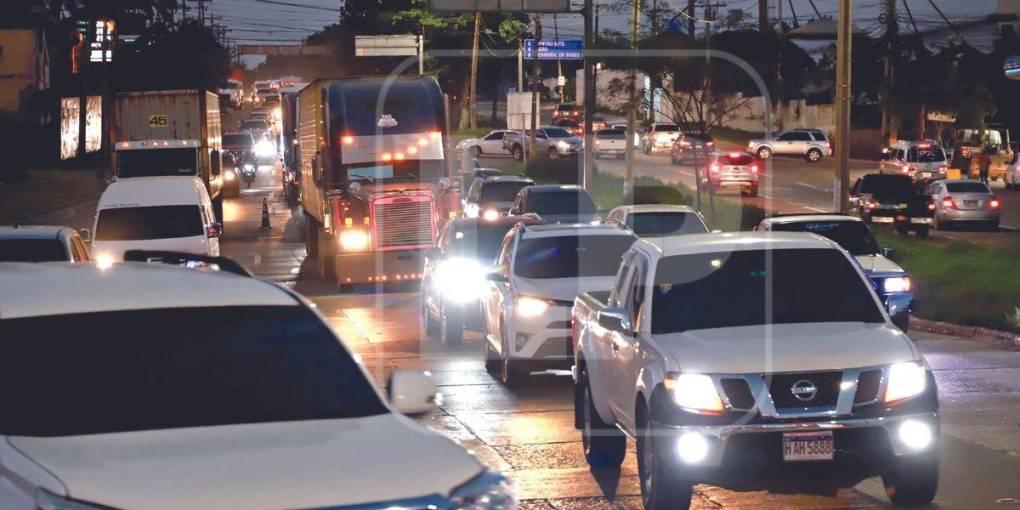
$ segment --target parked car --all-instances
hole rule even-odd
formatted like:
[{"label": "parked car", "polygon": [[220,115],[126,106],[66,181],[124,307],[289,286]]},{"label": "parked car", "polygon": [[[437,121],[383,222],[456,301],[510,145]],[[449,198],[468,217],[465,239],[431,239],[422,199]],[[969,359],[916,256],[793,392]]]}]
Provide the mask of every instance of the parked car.
[{"label": "parked car", "polygon": [[464,215],[468,218],[483,218],[487,220],[494,220],[500,216],[508,214],[519,191],[524,188],[536,184],[533,180],[527,177],[510,175],[499,175],[485,178],[476,178],[466,196],[463,206]]},{"label": "parked car", "polygon": [[594,148],[593,155],[596,160],[607,156],[611,156],[617,159],[624,159],[626,150],[626,130],[614,129],[603,129],[594,132]]},{"label": "parked car", "polygon": [[1002,206],[1002,200],[992,192],[988,185],[978,180],[947,180],[935,182],[929,185],[926,192],[935,208],[934,213],[934,228],[941,229],[954,225],[979,225],[993,231],[999,228]]},{"label": "parked car", "polygon": [[495,130],[479,138],[468,138],[457,143],[456,147],[458,151],[468,150],[471,156],[477,158],[483,154],[492,155],[505,155],[510,153],[503,147],[503,139],[508,130]]},{"label": "parked car", "polygon": [[481,300],[486,294],[488,287],[486,276],[493,268],[507,232],[517,224],[534,225],[543,223],[535,215],[521,216],[504,216],[494,219],[464,218],[448,222],[440,234],[435,248],[427,252],[422,276],[421,295],[422,315],[426,336],[439,339],[446,345],[456,345],[463,341],[463,330],[484,331],[481,309]]},{"label": "parked car", "polygon": [[652,123],[641,138],[640,146],[642,151],[647,155],[660,151],[671,151],[673,144],[682,134],[679,127],[675,124],[661,123]]},{"label": "parked car", "polygon": [[211,201],[201,181],[193,177],[138,177],[114,181],[108,186],[98,201],[93,234],[92,249],[95,260],[105,264],[122,259],[127,250],[165,250],[219,256],[222,228],[213,215]]},{"label": "parked car", "polygon": [[564,118],[583,118],[583,108],[581,105],[570,103],[562,103],[557,105],[553,111],[553,120]]},{"label": "parked car", "polygon": [[715,151],[715,143],[711,136],[705,135],[681,135],[673,144],[671,150],[671,160],[672,164],[676,165],[680,164],[683,160],[693,157],[698,158],[707,158],[711,153]]},{"label": "parked car", "polygon": [[945,179],[948,173],[949,165],[947,157],[941,146],[931,141],[900,141],[891,147],[886,148],[883,152],[883,158],[880,162],[880,170],[884,173],[899,173],[910,176],[915,182],[927,182],[938,179]]},{"label": "parked car", "polygon": [[832,156],[832,147],[823,131],[815,129],[795,129],[781,133],[776,136],[763,139],[749,140],[747,149],[749,153],[754,154],[761,159],[768,159],[776,155],[791,155],[803,157],[810,162],[816,162],[826,157]]},{"label": "parked car", "polygon": [[521,188],[509,211],[509,215],[521,215],[529,213],[537,214],[548,223],[589,223],[598,220],[597,210],[590,194],[585,189],[575,185],[538,185]]},{"label": "parked car", "polygon": [[0,427],[0,500],[5,510],[67,509],[276,508],[473,508],[481,498],[498,507],[517,508],[509,482],[447,438],[399,414],[422,414],[435,408],[435,383],[423,372],[396,371],[391,377],[384,396],[343,342],[307,300],[292,291],[257,278],[144,263],[121,263],[108,268],[90,264],[0,264],[0,383],[7,389]]},{"label": "parked car", "polygon": [[78,232],[71,228],[58,226],[28,225],[0,226],[0,262],[86,262],[91,260],[90,253]]},{"label": "parked car", "polygon": [[[584,143],[577,137],[562,128],[554,126],[545,126],[536,131],[536,153],[547,156],[552,159],[563,157],[576,157],[581,151]],[[517,131],[509,131],[504,135],[503,144],[504,148],[509,152],[519,161],[524,160],[525,148],[530,142],[530,131],[521,132]]]},{"label": "parked car", "polygon": [[764,167],[763,163],[750,154],[741,152],[730,152],[726,153],[713,153],[706,159],[700,176],[709,193],[714,193],[723,188],[737,188],[741,193],[754,197],[758,196],[760,178]]},{"label": "parked car", "polygon": [[620,259],[636,238],[630,231],[609,225],[559,225],[515,226],[506,237],[499,254],[495,270],[488,277],[491,283],[489,292],[483,299],[483,313],[486,327],[485,344],[485,367],[505,385],[512,386],[533,372],[556,368],[569,368],[572,363],[570,340],[570,309],[577,294],[591,290],[608,288],[620,264]]},{"label": "parked car", "polygon": [[778,488],[789,490],[815,487],[822,481],[848,488],[867,478],[881,476],[891,502],[903,506],[925,505],[933,499],[938,488],[940,416],[935,378],[914,342],[890,321],[869,281],[851,257],[833,241],[809,234],[768,232],[694,235],[664,249],[641,240],[627,253],[610,292],[585,292],[576,299],[572,314],[575,327],[575,418],[588,464],[600,468],[618,468],[627,453],[627,437],[636,438],[639,484],[645,509],[689,509],[693,485],[701,483],[744,490]]},{"label": "parked car", "polygon": [[611,223],[616,223],[628,228],[641,238],[656,244],[664,242],[683,242],[682,234],[697,234],[709,232],[701,214],[687,205],[626,205],[615,208],[607,215],[606,222]]},{"label": "parked car", "polygon": [[893,323],[904,331],[908,330],[913,301],[912,284],[909,273],[889,258],[894,253],[892,248],[880,249],[871,230],[862,219],[849,216],[834,214],[791,214],[765,218],[754,229],[759,231],[792,232],[807,232],[825,237],[837,243],[853,257],[871,280]]},{"label": "parked car", "polygon": [[934,222],[933,218],[936,206],[931,199],[918,191],[910,176],[899,174],[868,174],[856,180],[850,192],[850,203],[856,210],[858,216],[868,223],[893,225],[897,231],[903,234],[913,230],[919,238],[927,238],[930,228]]}]

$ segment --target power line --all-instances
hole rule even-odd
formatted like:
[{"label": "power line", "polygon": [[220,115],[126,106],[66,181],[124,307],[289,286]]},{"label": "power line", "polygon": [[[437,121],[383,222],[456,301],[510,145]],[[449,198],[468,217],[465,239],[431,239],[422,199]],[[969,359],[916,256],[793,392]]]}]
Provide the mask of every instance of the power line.
[{"label": "power line", "polygon": [[288,2],[277,0],[251,0],[258,3],[260,3],[293,7],[323,11],[334,13],[339,13],[341,9],[333,8]]}]

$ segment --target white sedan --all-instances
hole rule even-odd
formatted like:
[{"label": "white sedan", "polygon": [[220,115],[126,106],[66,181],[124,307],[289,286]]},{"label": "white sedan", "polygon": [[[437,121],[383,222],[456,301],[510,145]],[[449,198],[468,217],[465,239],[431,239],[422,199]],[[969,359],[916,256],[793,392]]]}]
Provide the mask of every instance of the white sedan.
[{"label": "white sedan", "polygon": [[509,153],[503,146],[503,136],[510,131],[504,130],[495,130],[480,138],[471,138],[460,141],[456,146],[458,151],[469,151],[472,157],[478,157],[482,154],[489,154],[508,155]]},{"label": "white sedan", "polygon": [[385,398],[326,323],[304,300],[290,291],[255,278],[136,263],[120,263],[104,268],[93,265],[0,263],[0,395],[5,405],[0,417],[0,508],[14,510],[386,508],[447,508],[513,510],[517,506],[506,478],[489,470],[460,446],[397,413],[425,413],[434,406],[435,385],[424,373],[394,372]]}]

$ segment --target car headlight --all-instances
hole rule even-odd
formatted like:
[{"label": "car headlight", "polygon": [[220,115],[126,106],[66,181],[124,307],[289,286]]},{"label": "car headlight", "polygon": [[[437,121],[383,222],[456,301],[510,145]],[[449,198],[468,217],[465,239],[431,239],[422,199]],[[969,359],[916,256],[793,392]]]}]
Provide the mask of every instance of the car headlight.
[{"label": "car headlight", "polygon": [[56,495],[44,489],[39,489],[36,494],[36,509],[41,510],[112,510],[108,507],[100,506],[79,501],[73,500]]},{"label": "car headlight", "polygon": [[471,203],[467,203],[464,207],[464,213],[466,217],[471,218],[476,218],[479,216],[480,208],[478,204],[473,202]]},{"label": "car headlight", "polygon": [[454,490],[450,497],[456,510],[518,510],[518,505],[511,482],[503,476],[492,472],[485,472],[462,486]]},{"label": "car headlight", "polygon": [[236,175],[234,171],[229,169],[225,171],[225,173],[224,177],[226,181],[233,181],[236,179]]},{"label": "car headlight", "polygon": [[369,244],[369,237],[366,231],[355,229],[349,229],[342,231],[339,237],[339,242],[342,249],[346,251],[359,251],[367,249]]},{"label": "car headlight", "polygon": [[255,154],[260,157],[268,157],[274,155],[276,151],[271,141],[264,139],[257,142],[254,148]]},{"label": "car headlight", "polygon": [[570,144],[568,142],[564,141],[558,141],[556,145],[561,149],[566,150],[570,148]]},{"label": "car headlight", "polygon": [[95,262],[98,269],[103,270],[109,269],[116,262],[116,258],[111,253],[107,252],[99,252],[94,255]]},{"label": "car headlight", "polygon": [[493,221],[499,218],[499,212],[494,209],[487,209],[482,216],[483,219],[489,221]]},{"label": "car headlight", "polygon": [[719,413],[724,410],[724,406],[713,381],[711,377],[701,374],[670,374],[664,379],[665,386],[677,405],[694,412]]},{"label": "car headlight", "polygon": [[911,289],[911,282],[909,277],[903,276],[905,277],[894,277],[883,279],[883,289],[885,293],[909,292]]},{"label": "car headlight", "polygon": [[443,297],[453,302],[463,304],[478,298],[486,287],[485,270],[480,263],[473,259],[456,257],[444,260],[438,264],[433,277],[433,284]]},{"label": "car headlight", "polygon": [[535,317],[544,314],[550,305],[548,301],[544,299],[526,296],[517,298],[515,306],[518,315],[526,318]]},{"label": "car headlight", "polygon": [[884,401],[888,403],[899,401],[917,396],[926,389],[927,379],[927,369],[922,363],[914,362],[896,363],[890,366]]}]

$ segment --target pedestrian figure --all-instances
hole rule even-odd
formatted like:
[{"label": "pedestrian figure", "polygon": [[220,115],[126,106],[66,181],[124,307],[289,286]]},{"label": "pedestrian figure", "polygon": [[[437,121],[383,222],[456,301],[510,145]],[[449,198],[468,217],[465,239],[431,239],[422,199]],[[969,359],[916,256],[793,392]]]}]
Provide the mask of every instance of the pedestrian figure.
[{"label": "pedestrian figure", "polygon": [[991,157],[985,153],[980,156],[979,161],[979,174],[980,180],[986,184],[988,184],[989,180],[989,174],[991,163]]}]

